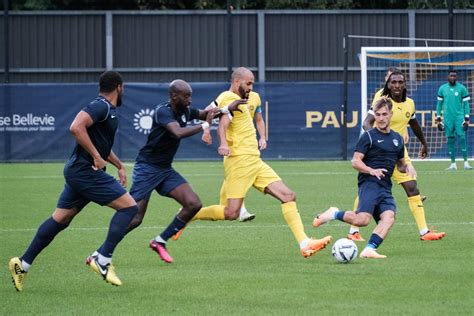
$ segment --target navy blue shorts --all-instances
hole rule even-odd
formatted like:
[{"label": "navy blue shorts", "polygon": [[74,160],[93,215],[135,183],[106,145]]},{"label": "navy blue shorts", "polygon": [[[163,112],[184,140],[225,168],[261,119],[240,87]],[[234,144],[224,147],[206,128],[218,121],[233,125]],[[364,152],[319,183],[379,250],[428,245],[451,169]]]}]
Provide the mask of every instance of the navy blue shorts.
[{"label": "navy blue shorts", "polygon": [[375,182],[371,181],[365,181],[359,185],[359,192],[358,190],[359,202],[357,212],[363,212],[370,213],[373,217],[376,222],[380,221],[380,216],[384,211],[390,210],[396,213],[396,205],[390,189],[384,187]]},{"label": "navy blue shorts", "polygon": [[142,162],[137,162],[134,167],[132,179],[133,183],[130,192],[135,201],[145,200],[148,201],[153,190],[156,190],[160,195],[165,196],[174,189],[180,185],[187,182],[182,176],[171,167],[164,168]]},{"label": "navy blue shorts", "polygon": [[91,165],[83,164],[77,164],[67,163],[64,169],[64,175],[66,182],[64,189],[59,198],[57,205],[58,208],[70,209],[74,208],[80,211],[84,207],[91,201],[101,205],[106,205],[110,203],[123,195],[126,191],[117,180],[103,170],[93,170]]}]

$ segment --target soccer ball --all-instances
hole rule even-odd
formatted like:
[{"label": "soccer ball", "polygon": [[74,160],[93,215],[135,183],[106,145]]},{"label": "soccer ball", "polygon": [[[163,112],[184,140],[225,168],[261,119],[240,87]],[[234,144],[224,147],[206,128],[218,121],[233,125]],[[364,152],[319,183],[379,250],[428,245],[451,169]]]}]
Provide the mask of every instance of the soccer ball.
[{"label": "soccer ball", "polygon": [[353,241],[346,238],[342,238],[342,239],[337,240],[334,244],[332,248],[332,254],[336,261],[340,262],[341,263],[348,263],[354,260],[357,256],[358,252],[358,247]]}]

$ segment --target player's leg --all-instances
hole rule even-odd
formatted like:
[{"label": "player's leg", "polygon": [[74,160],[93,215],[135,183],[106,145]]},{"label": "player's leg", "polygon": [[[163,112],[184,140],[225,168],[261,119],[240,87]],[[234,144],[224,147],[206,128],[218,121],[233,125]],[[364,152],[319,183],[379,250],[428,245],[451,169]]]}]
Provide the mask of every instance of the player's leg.
[{"label": "player's leg", "polygon": [[138,209],[136,214],[132,219],[127,228],[127,234],[142,224],[144,216],[145,216],[147,209],[149,200],[141,199],[143,200],[136,201]]},{"label": "player's leg", "polygon": [[451,162],[450,166],[445,170],[449,170],[453,171],[457,170],[457,167],[455,162],[456,152],[456,144],[455,121],[451,120],[445,118],[445,123],[444,121],[445,129],[445,133],[447,140],[448,153],[451,161]]},{"label": "player's leg", "polygon": [[459,143],[463,158],[464,166],[463,166],[465,170],[472,170],[473,168],[469,165],[468,158],[467,144],[466,137],[466,132],[463,130],[462,125],[464,122],[464,117],[460,116],[462,117],[457,118],[455,127],[456,131],[456,135],[459,139]]},{"label": "player's leg", "polygon": [[[160,235],[156,236],[150,243],[150,247],[156,252],[164,262],[169,263],[173,261],[166,248],[167,241],[174,235],[181,231],[200,209],[202,206],[200,199],[187,182],[185,182],[180,184],[165,195],[174,199],[183,206],[171,222]],[[178,183],[175,180],[174,183]]]},{"label": "player's leg", "polygon": [[[239,220],[242,222],[251,221],[255,218],[255,214],[249,213],[245,206],[245,203],[242,203],[239,214]],[[222,205],[226,205],[227,203],[227,196],[225,188],[226,184],[226,182],[224,178],[220,191],[220,199],[219,204]]]},{"label": "player's leg", "polygon": [[393,225],[395,221],[395,210],[385,210],[379,215],[379,219],[377,225],[374,230],[369,240],[367,245],[361,253],[360,256],[362,258],[368,258],[379,259],[386,258],[386,256],[377,253],[378,248],[386,238],[389,231]]},{"label": "player's leg", "polygon": [[56,208],[51,217],[50,217],[40,225],[30,244],[24,254],[20,257],[15,257],[9,260],[9,267],[15,288],[20,292],[22,289],[26,274],[36,257],[40,254],[42,250],[46,248],[59,233],[66,228],[73,219],[88,202],[84,201],[81,196],[74,191],[68,184],[65,184],[65,188],[59,198]]},{"label": "player's leg", "polygon": [[225,178],[224,189],[227,201],[225,204],[215,205],[202,208],[192,220],[234,220],[239,218],[241,207],[246,194],[254,182],[257,174],[258,170],[252,163],[254,159],[253,156],[241,155],[243,156],[238,156],[226,157],[224,160],[224,168]]},{"label": "player's leg", "polygon": [[254,163],[259,170],[253,186],[263,192],[269,194],[277,199],[282,203],[281,206],[283,216],[299,245],[301,254],[306,258],[311,256],[320,250],[326,247],[331,241],[331,235],[320,239],[313,239],[308,237],[304,230],[304,226],[302,222],[300,214],[297,208],[296,199],[296,193],[286,186],[274,170],[260,159]]},{"label": "player's leg", "polygon": [[[421,240],[437,240],[442,239],[445,235],[444,231],[438,233],[433,230],[429,230],[426,222],[424,206],[417,186],[417,181],[413,179],[407,181],[406,177],[410,177],[407,175],[402,176],[397,176],[398,181],[405,181],[400,183],[404,189],[406,193],[409,207],[414,217],[418,227]],[[394,174],[395,177],[395,171]]]},{"label": "player's leg", "polygon": [[94,202],[100,205],[106,205],[116,210],[110,221],[106,238],[101,247],[97,250],[98,254],[90,263],[91,269],[98,274],[107,282],[117,286],[121,285],[122,283],[115,273],[115,270],[111,262],[114,250],[118,244],[126,234],[128,226],[132,219],[137,214],[137,206],[135,201],[116,179],[105,172],[100,170],[95,171],[91,169],[82,171],[75,177],[68,182],[86,199]]},{"label": "player's leg", "polygon": [[366,226],[370,223],[374,210],[374,206],[378,203],[380,187],[376,183],[369,181],[359,184],[358,197],[359,197],[356,211],[342,211],[335,207],[331,207],[324,212],[316,216],[313,220],[313,226],[318,227],[332,220],[337,220],[348,223],[352,225],[361,227]]},{"label": "player's leg", "polygon": [[[365,240],[361,235],[358,227],[354,225],[351,225],[348,233],[347,238],[354,241],[365,241]],[[355,211],[358,209],[359,198],[357,195],[356,198],[355,198],[352,210]]]}]

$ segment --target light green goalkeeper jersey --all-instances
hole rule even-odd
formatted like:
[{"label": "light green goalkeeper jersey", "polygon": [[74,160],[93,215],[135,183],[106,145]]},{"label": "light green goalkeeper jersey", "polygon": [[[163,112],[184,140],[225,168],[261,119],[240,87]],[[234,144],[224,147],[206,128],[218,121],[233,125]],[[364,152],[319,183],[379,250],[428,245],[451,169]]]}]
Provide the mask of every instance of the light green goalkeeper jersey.
[{"label": "light green goalkeeper jersey", "polygon": [[441,85],[438,91],[437,104],[437,117],[440,117],[443,112],[444,119],[453,120],[458,117],[469,117],[470,111],[469,103],[470,97],[467,90],[465,86],[457,82],[453,87],[448,83]]}]

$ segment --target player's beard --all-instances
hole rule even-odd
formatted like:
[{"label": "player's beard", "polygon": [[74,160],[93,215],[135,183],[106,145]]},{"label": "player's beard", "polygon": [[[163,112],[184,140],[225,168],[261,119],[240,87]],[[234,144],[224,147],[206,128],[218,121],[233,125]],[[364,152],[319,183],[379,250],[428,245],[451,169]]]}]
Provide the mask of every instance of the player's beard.
[{"label": "player's beard", "polygon": [[244,88],[240,86],[238,92],[239,90],[239,96],[243,99],[248,99],[249,93],[249,92],[247,93]]},{"label": "player's beard", "polygon": [[122,105],[122,93],[119,93],[117,97],[116,106],[119,107]]}]

